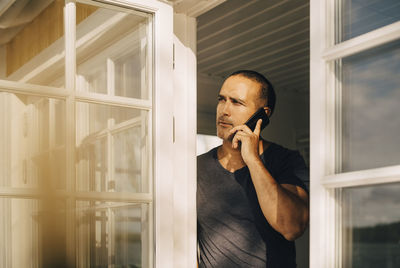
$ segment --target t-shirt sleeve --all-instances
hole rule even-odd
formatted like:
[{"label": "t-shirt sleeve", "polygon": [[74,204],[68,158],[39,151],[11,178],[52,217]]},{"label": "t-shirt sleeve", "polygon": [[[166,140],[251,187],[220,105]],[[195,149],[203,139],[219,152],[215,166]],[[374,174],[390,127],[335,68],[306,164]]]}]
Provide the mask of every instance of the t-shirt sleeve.
[{"label": "t-shirt sleeve", "polygon": [[282,158],[280,166],[276,173],[275,180],[280,184],[289,184],[299,186],[308,192],[308,187],[307,189],[306,182],[308,185],[309,179],[309,172],[304,160],[298,151],[290,151]]}]

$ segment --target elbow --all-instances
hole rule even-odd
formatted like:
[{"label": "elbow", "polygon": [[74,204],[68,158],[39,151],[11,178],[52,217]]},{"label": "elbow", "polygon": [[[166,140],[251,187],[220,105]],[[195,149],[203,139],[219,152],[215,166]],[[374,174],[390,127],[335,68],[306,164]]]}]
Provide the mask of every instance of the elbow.
[{"label": "elbow", "polygon": [[300,236],[296,236],[295,234],[288,234],[284,235],[284,238],[288,241],[294,241]]},{"label": "elbow", "polygon": [[282,234],[286,240],[290,241],[294,241],[301,236],[304,232],[305,228],[304,229],[300,229],[289,232],[287,232],[283,234]]},{"label": "elbow", "polygon": [[287,240],[290,241],[294,241],[301,236],[304,232],[307,226],[308,225],[299,224],[298,226],[291,228],[291,230],[284,233],[282,233],[283,237]]},{"label": "elbow", "polygon": [[304,215],[303,219],[295,224],[292,224],[286,231],[281,233],[287,241],[294,241],[302,235],[308,226],[309,222],[309,219],[308,212]]}]

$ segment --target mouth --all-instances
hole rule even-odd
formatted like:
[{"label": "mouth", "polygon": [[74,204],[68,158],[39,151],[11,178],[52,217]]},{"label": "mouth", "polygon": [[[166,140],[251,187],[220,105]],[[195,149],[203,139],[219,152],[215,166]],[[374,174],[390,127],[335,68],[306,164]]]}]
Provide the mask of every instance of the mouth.
[{"label": "mouth", "polygon": [[218,121],[218,125],[222,127],[226,127],[224,128],[228,127],[232,127],[233,125],[233,124],[223,121],[219,120],[221,121]]}]

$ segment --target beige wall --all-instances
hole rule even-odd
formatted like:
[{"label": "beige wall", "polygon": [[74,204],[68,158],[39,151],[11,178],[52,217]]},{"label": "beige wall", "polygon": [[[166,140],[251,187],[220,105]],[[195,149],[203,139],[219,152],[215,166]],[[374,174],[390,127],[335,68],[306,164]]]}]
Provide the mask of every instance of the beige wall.
[{"label": "beige wall", "polygon": [[[63,13],[64,1],[62,0],[56,0],[40,13],[33,21],[28,24],[11,40],[6,45],[6,75],[8,76],[18,69],[43,50],[48,47],[58,39],[64,35]],[[96,10],[96,7],[86,5],[77,3],[76,19],[78,24]]]}]

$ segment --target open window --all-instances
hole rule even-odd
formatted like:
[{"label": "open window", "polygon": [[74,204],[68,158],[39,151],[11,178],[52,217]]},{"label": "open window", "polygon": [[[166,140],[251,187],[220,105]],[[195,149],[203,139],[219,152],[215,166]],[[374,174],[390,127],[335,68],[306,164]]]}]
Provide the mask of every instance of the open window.
[{"label": "open window", "polygon": [[311,254],[310,261],[312,267],[395,267],[400,265],[398,251],[400,215],[399,189],[400,177],[400,166],[398,134],[400,130],[399,111],[399,94],[400,82],[398,78],[400,47],[400,6],[398,1],[325,1],[311,0],[311,7],[311,132]]},{"label": "open window", "polygon": [[0,222],[0,266],[5,267],[54,267],[67,264],[78,267],[101,266],[153,267],[154,263],[170,262],[172,222],[161,220],[172,213],[172,159],[168,157],[172,149],[172,108],[163,102],[172,102],[172,26],[172,7],[159,1],[129,1],[123,4],[111,1],[107,4],[96,1],[42,1],[20,2],[6,10],[11,18],[17,9],[21,17],[16,16],[10,22],[10,32],[16,23],[19,27],[1,47],[3,68],[0,77],[0,152],[2,158],[0,176],[0,204],[2,215]]}]

